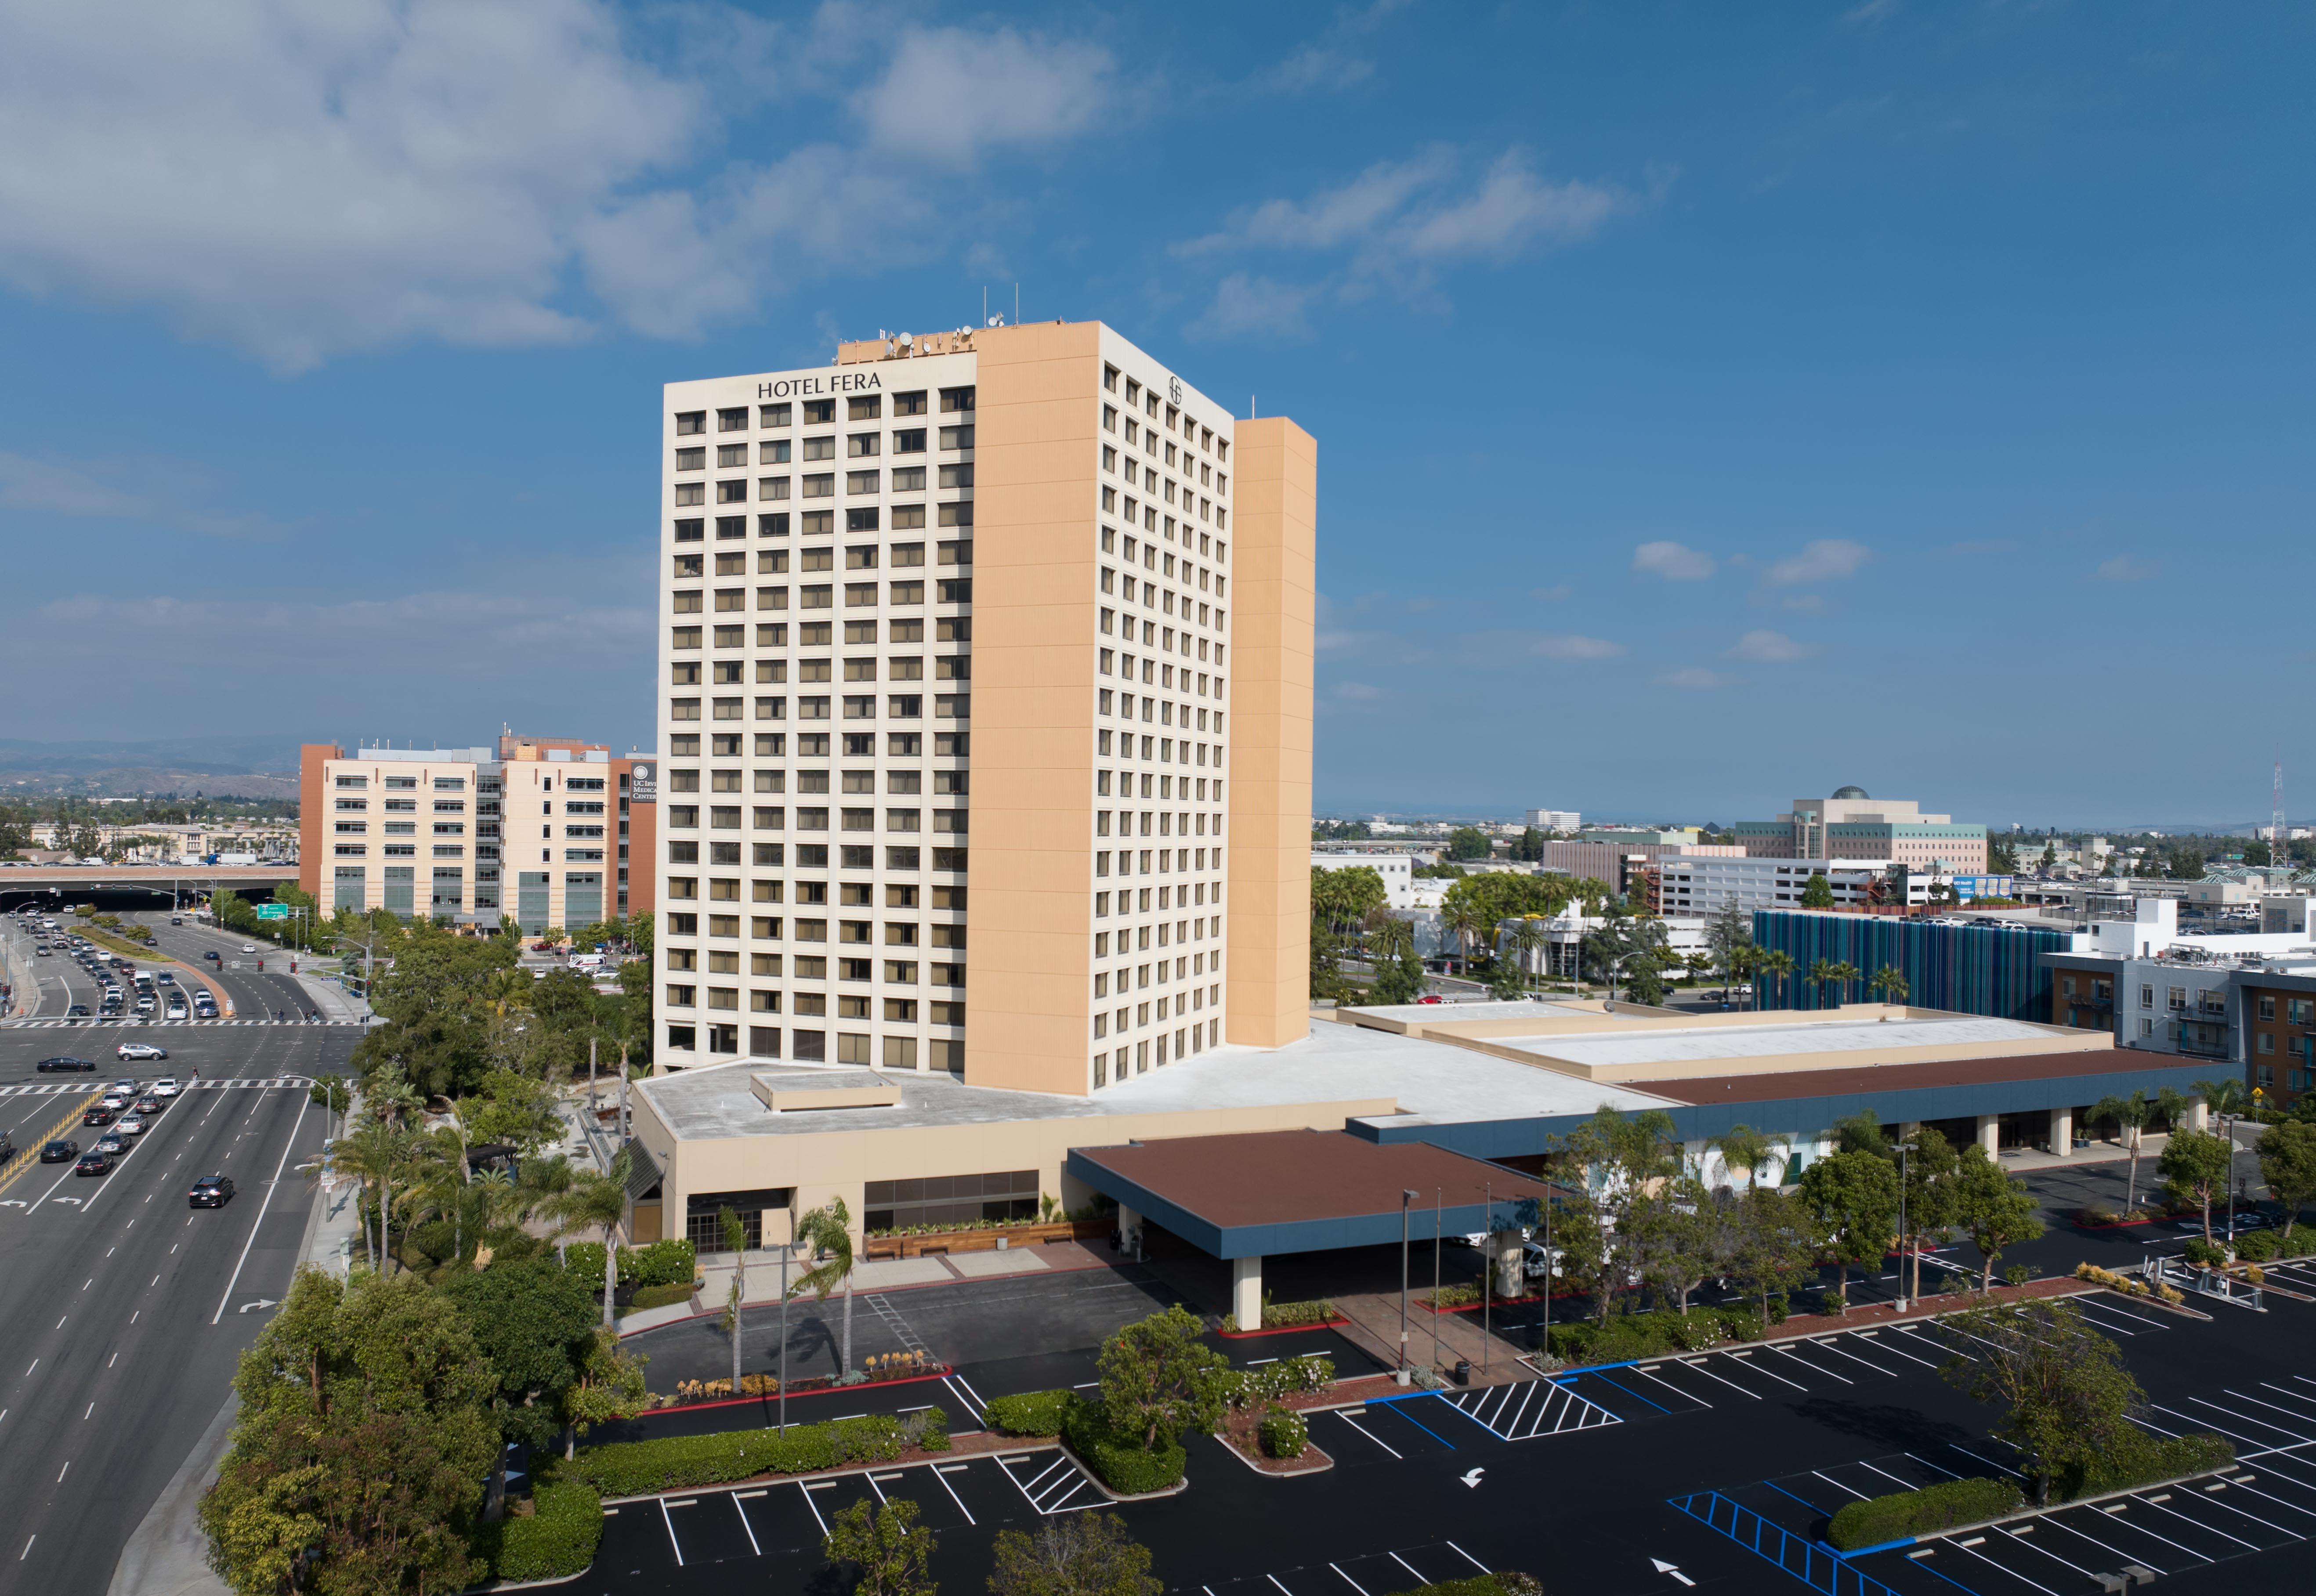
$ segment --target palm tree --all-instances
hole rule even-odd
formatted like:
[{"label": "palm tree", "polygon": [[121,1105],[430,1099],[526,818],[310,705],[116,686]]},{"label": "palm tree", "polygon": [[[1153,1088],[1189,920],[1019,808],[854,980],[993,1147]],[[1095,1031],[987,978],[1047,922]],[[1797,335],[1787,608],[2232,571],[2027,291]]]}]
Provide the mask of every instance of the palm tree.
[{"label": "palm tree", "polygon": [[2125,1214],[2136,1205],[2136,1171],[2141,1156],[2143,1129],[2157,1109],[2143,1090],[2133,1092],[2128,1098],[2109,1095],[2092,1105],[2088,1116],[2092,1124],[2112,1123],[2125,1135],[2130,1161]]},{"label": "palm tree", "polygon": [[747,1227],[728,1205],[719,1210],[719,1223],[726,1247],[735,1255],[735,1272],[728,1295],[725,1320],[731,1337],[732,1359],[732,1396],[742,1396],[743,1363],[743,1309],[745,1299]]},{"label": "palm tree", "polygon": [[1454,935],[1462,956],[1462,973],[1468,976],[1471,948],[1475,941],[1492,928],[1484,919],[1483,911],[1470,898],[1451,896],[1444,904],[1441,919],[1442,928]]},{"label": "palm tree", "polygon": [[1911,996],[1910,983],[1896,967],[1885,964],[1877,971],[1869,984],[1882,1002],[1903,1005]]},{"label": "palm tree", "polygon": [[1759,1167],[1774,1157],[1771,1139],[1767,1134],[1740,1122],[1724,1135],[1708,1139],[1707,1148],[1720,1153],[1726,1169],[1742,1168],[1747,1172],[1749,1192],[1757,1187]]},{"label": "palm tree", "polygon": [[545,1205],[561,1225],[569,1229],[594,1228],[601,1230],[605,1255],[601,1326],[613,1329],[615,1319],[614,1295],[617,1279],[617,1228],[626,1216],[628,1202],[627,1183],[633,1158],[629,1149],[622,1148],[603,1174],[583,1170],[575,1173],[567,1189],[549,1198]]},{"label": "palm tree", "polygon": [[1829,996],[1827,989],[1834,981],[1836,966],[1832,961],[1820,956],[1809,965],[1806,976],[1807,982],[1817,989],[1822,1001]]},{"label": "palm tree", "polygon": [[[1780,1000],[1783,996],[1784,980],[1792,974],[1795,967],[1793,956],[1780,948],[1765,952],[1758,955],[1757,964],[1759,973],[1775,980]],[[1763,982],[1756,980],[1757,1008],[1760,1006],[1759,997]]]},{"label": "palm tree", "polygon": [[1732,950],[1727,959],[1724,972],[1724,989],[1741,976],[1753,988],[1754,1007],[1759,1007],[1759,988],[1754,980],[1761,957],[1761,950],[1755,944],[1748,943]]},{"label": "palm tree", "polygon": [[1849,989],[1858,980],[1861,972],[1855,965],[1846,961],[1838,961],[1831,967],[1830,975],[1831,981],[1839,990],[1841,1001],[1847,1002],[1849,998]]},{"label": "palm tree", "polygon": [[1535,916],[1522,918],[1510,934],[1510,941],[1515,955],[1520,962],[1524,980],[1533,980],[1528,971],[1529,962],[1533,957],[1540,964],[1539,955],[1551,945],[1545,922]]},{"label": "palm tree", "polygon": [[820,1260],[815,1267],[798,1277],[788,1293],[791,1298],[811,1290],[823,1303],[841,1283],[844,1292],[842,1338],[842,1372],[846,1379],[851,1375],[852,1278],[855,1261],[848,1207],[841,1197],[832,1197],[825,1206],[807,1211],[797,1223],[796,1240],[809,1256]]},{"label": "palm tree", "polygon": [[2215,1114],[2235,1114],[2243,1113],[2248,1104],[2248,1095],[2240,1080],[2234,1078],[2199,1080],[2192,1083],[2195,1091],[2205,1098],[2208,1113]]}]

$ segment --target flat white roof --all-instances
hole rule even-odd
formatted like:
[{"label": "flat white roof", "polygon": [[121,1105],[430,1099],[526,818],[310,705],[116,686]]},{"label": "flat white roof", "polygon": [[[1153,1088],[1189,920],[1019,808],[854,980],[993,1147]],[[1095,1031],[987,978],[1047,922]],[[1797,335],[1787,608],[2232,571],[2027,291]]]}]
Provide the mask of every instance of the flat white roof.
[{"label": "flat white roof", "polygon": [[1804,1054],[2033,1042],[2046,1039],[2046,1032],[2019,1022],[1995,1017],[1961,1016],[1947,1018],[1820,1023],[1808,1024],[1665,1029],[1624,1034],[1540,1035],[1489,1038],[1492,1043],[1592,1067],[1615,1067]]},{"label": "flat white roof", "polygon": [[[680,1140],[815,1134],[877,1129],[1067,1119],[1100,1122],[1109,1117],[1393,1098],[1405,1114],[1441,1122],[1590,1113],[1606,1103],[1620,1109],[1679,1106],[1662,1098],[1445,1044],[1319,1020],[1305,1039],[1275,1050],[1223,1046],[1082,1097],[967,1086],[949,1075],[744,1061],[686,1070],[648,1079],[635,1086]],[[902,1101],[895,1105],[774,1113],[753,1093],[752,1080],[759,1075],[797,1086],[863,1084],[877,1079],[900,1088]],[[1087,1124],[1087,1146],[1111,1139],[1099,1123]]]}]

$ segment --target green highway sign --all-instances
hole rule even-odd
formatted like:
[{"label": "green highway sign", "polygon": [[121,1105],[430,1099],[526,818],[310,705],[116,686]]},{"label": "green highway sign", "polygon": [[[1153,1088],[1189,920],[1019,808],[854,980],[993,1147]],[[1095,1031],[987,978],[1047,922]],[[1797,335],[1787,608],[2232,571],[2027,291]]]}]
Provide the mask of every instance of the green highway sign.
[{"label": "green highway sign", "polygon": [[289,909],[287,905],[272,903],[256,905],[255,910],[256,916],[261,920],[283,919],[289,918]]}]

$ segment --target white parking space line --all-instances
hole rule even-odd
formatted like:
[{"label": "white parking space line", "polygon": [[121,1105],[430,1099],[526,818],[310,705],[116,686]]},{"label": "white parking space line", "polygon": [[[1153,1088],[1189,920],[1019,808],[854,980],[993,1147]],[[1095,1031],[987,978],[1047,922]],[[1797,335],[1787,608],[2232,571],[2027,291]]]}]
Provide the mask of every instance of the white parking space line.
[{"label": "white parking space line", "polygon": [[1812,1338],[1809,1344],[1822,1346],[1830,1352],[1847,1358],[1888,1378],[1898,1378],[1897,1372],[1857,1356],[1838,1344],[1835,1337]]},{"label": "white parking space line", "polygon": [[2309,1416],[2231,1388],[2223,1388],[2225,1394],[2240,1401],[2248,1403],[2305,1422],[2309,1422]]},{"label": "white parking space line", "polygon": [[806,1482],[799,1481],[798,1485],[807,1506],[810,1510],[824,1537],[828,1533],[826,1521],[819,1514],[816,1505],[811,1495],[811,1487]]},{"label": "white parking space line", "polygon": [[1380,1440],[1350,1417],[1349,1414],[1338,1412],[1337,1416],[1375,1445],[1383,1450],[1394,1459],[1403,1459],[1403,1455]]},{"label": "white parking space line", "polygon": [[[1662,1365],[1646,1367],[1635,1366],[1632,1372],[1650,1380],[1688,1402],[1695,1402],[1708,1409],[1715,1405],[1661,1379],[1652,1370]],[[1747,1391],[1748,1396],[1753,1395]],[[1724,1384],[1730,1383],[1724,1380]]]},{"label": "white parking space line", "polygon": [[1328,1565],[1342,1578],[1360,1596],[1369,1596],[1368,1592],[1339,1566],[1331,1561]]},{"label": "white parking space line", "polygon": [[[1810,1388],[1762,1366],[1760,1360],[1749,1358],[1741,1362],[1741,1366],[1749,1371],[1777,1381],[1796,1390],[1806,1391]],[[1737,1361],[1737,1354],[1731,1352],[1732,1361]]]},{"label": "white parking space line", "polygon": [[664,1526],[677,1563],[680,1567],[684,1565],[680,1542],[673,1529],[672,1519],[666,1500],[663,1497],[659,1499]]},{"label": "white parking space line", "polygon": [[1924,1367],[1935,1370],[1939,1366],[1889,1343],[1877,1342],[1875,1349]]},{"label": "white parking space line", "polygon": [[1955,1538],[1947,1538],[1941,1543],[1977,1558],[1997,1570],[2049,1596],[2061,1596],[2059,1592],[2013,1570],[1978,1551],[1973,1547]]},{"label": "white parking space line", "polygon": [[1797,1354],[1786,1346],[1778,1345],[1765,1349],[1781,1354],[1812,1371],[1835,1379],[1846,1385],[1856,1385],[1856,1380],[1830,1370],[1825,1369]]},{"label": "white parking space line", "polygon": [[732,1499],[751,1544],[752,1550],[756,1556],[762,1556],[761,1547],[754,1535],[745,1510],[736,1494]]},{"label": "white parking space line", "polygon": [[2133,1501],[2141,1502],[2186,1523],[2254,1551],[2261,1549],[2257,1543],[2246,1540],[2198,1520],[2191,1518],[2165,1503],[2153,1498],[2133,1495]]},{"label": "white parking space line", "polygon": [[[1702,1367],[1702,1361],[1677,1360],[1681,1366],[1694,1370],[1756,1401],[1764,1400],[1759,1395],[1719,1376]],[[1689,1397],[1691,1401],[1698,1398]],[[1660,1380],[1660,1384],[1666,1383]],[[1705,1405],[1711,1406],[1710,1403]]]}]

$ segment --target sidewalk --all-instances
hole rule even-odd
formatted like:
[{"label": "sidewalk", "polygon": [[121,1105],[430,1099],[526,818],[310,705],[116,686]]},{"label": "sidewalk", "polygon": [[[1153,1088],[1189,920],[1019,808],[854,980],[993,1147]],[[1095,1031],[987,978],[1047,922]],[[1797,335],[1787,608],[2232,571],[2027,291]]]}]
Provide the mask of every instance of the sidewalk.
[{"label": "sidewalk", "polygon": [[[231,1596],[227,1587],[208,1566],[208,1544],[198,1520],[198,1502],[214,1480],[231,1439],[237,1398],[229,1396],[122,1549],[107,1596]],[[349,1255],[360,1244],[352,1182],[334,1189],[324,1185],[312,1199],[300,1258],[343,1277]],[[302,1167],[284,1173],[283,1181],[307,1179]]]},{"label": "sidewalk", "polygon": [[375,1017],[366,1000],[347,993],[338,977],[312,974],[302,970],[293,978],[307,996],[313,1009],[320,1015],[324,1023],[367,1025],[374,1022]]}]

